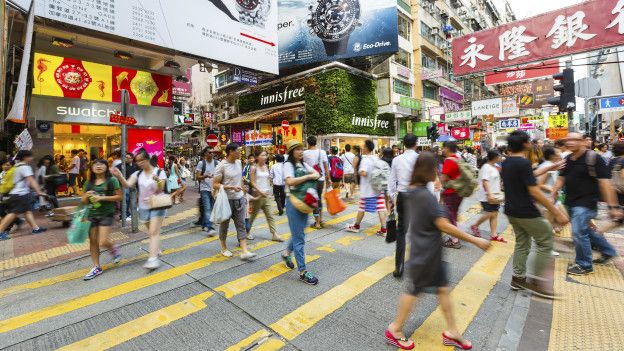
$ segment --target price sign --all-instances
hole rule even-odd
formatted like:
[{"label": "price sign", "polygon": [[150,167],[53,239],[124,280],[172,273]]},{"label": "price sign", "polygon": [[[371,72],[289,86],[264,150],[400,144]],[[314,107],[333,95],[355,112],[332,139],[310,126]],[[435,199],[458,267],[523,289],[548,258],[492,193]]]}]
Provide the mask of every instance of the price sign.
[{"label": "price sign", "polygon": [[566,114],[560,114],[558,115],[549,116],[548,119],[548,124],[549,128],[557,128],[559,129],[564,128],[568,128],[568,115]]},{"label": "price sign", "polygon": [[548,139],[555,140],[559,139],[564,138],[568,135],[568,129],[566,128],[548,128],[546,131],[546,136]]},{"label": "price sign", "polygon": [[507,119],[505,120],[500,120],[499,123],[499,129],[507,129],[518,128],[520,125],[520,120],[518,119]]}]

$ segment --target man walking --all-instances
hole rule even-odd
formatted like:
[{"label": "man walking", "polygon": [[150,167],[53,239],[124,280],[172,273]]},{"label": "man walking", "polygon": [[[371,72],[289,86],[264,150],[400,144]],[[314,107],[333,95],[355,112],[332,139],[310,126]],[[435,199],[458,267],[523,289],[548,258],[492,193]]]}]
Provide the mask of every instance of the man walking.
[{"label": "man walking", "polygon": [[211,151],[208,147],[203,149],[202,154],[202,160],[197,165],[195,172],[196,178],[200,184],[199,221],[202,228],[210,236],[217,235],[213,224],[210,220],[211,213],[214,203],[214,199],[212,195],[214,173],[218,163],[214,159]]},{"label": "man walking", "polygon": [[405,149],[404,153],[394,158],[388,182],[388,194],[391,200],[389,201],[392,207],[396,206],[396,212],[398,215],[395,262],[395,270],[393,274],[396,277],[401,277],[404,270],[406,239],[406,230],[405,223],[409,217],[404,212],[405,208],[403,204],[406,200],[404,197],[412,181],[412,176],[415,163],[418,157],[416,150],[417,137],[413,133],[409,133],[404,136],[403,143]]},{"label": "man walking", "polygon": [[329,163],[327,153],[317,147],[317,138],[314,136],[307,137],[308,149],[303,152],[303,161],[311,167],[321,175],[317,183],[317,190],[319,197],[318,207],[314,209],[313,215],[314,215],[315,222],[312,226],[313,228],[318,229],[323,228],[324,224],[322,220],[322,206],[323,190],[326,184],[330,185],[329,169],[328,165]]},{"label": "man walking", "polygon": [[345,153],[341,157],[344,168],[344,181],[346,189],[346,197],[348,200],[350,196],[352,197],[354,196],[356,181],[355,169],[354,167],[355,155],[351,151],[351,145],[346,143],[345,148]]},{"label": "man walking", "polygon": [[[445,158],[440,177],[443,185],[450,180],[454,180],[462,176],[457,162],[459,158],[457,154],[458,149],[455,141],[444,142],[442,151]],[[463,198],[458,195],[454,188],[446,188],[442,194],[442,201],[448,211],[450,222],[457,227],[457,220],[459,208],[461,205]],[[457,238],[449,237],[444,243],[445,247],[456,249],[460,249],[462,245]]]},{"label": "man walking", "polygon": [[78,194],[77,188],[77,184],[78,178],[80,171],[80,167],[81,159],[80,161],[79,151],[74,149],[71,152],[72,159],[70,164],[68,173],[69,173],[68,185],[70,189],[69,196]]},{"label": "man walking", "polygon": [[87,154],[84,149],[80,149],[79,151],[78,149],[78,154],[80,162],[79,169],[79,175],[78,177],[79,181],[78,183],[80,188],[82,189],[87,179],[88,169],[88,161]]},{"label": "man walking", "polygon": [[[128,151],[125,156],[124,162],[126,163],[126,168],[125,179],[129,179],[132,174],[139,170],[137,166],[134,163],[134,154]],[[131,191],[136,191],[136,188],[125,188],[123,189],[126,202],[126,216],[127,220],[131,220],[131,204],[130,197]],[[121,163],[116,166],[117,169],[122,170],[122,165]]]},{"label": "man walking", "polygon": [[[541,297],[548,298],[554,298],[554,294],[552,289],[544,278],[543,272],[550,259],[553,246],[553,232],[551,224],[545,219],[535,205],[536,201],[543,205],[546,209],[552,213],[559,224],[564,225],[569,221],[568,217],[563,213],[543,194],[538,185],[531,166],[531,162],[525,157],[525,152],[532,147],[528,134],[522,131],[513,131],[507,139],[510,153],[502,165],[502,179],[505,186],[505,212],[514,231],[516,239],[513,257],[513,273],[511,287],[514,290],[526,289]],[[526,267],[532,241],[534,241],[537,248],[532,270],[537,278],[531,281],[526,278]]]},{"label": "man walking", "polygon": [[[596,233],[589,222],[597,216],[597,205],[602,197],[608,203],[610,216],[615,219],[620,219],[622,214],[618,204],[615,190],[610,182],[608,168],[604,160],[599,154],[587,149],[587,144],[579,133],[570,133],[566,141],[566,146],[571,153],[566,159],[566,167],[561,171],[553,190],[553,199],[557,199],[558,192],[565,184],[566,192],[565,205],[569,208],[572,221],[572,230],[576,254],[575,264],[568,267],[567,274],[576,275],[585,275],[593,272],[593,263],[600,264],[608,264],[616,255],[616,251],[603,236]],[[592,262],[592,245],[603,255]]]},{"label": "man walking", "polygon": [[381,228],[376,234],[381,236],[385,236],[387,231],[386,226],[386,214],[385,195],[383,191],[379,191],[373,188],[372,182],[372,173],[375,168],[375,156],[373,154],[374,148],[374,144],[372,140],[366,140],[362,150],[363,156],[359,164],[360,188],[360,199],[359,208],[355,224],[347,226],[346,230],[350,232],[358,233],[360,229],[360,225],[363,219],[365,212],[372,213],[378,213]]}]

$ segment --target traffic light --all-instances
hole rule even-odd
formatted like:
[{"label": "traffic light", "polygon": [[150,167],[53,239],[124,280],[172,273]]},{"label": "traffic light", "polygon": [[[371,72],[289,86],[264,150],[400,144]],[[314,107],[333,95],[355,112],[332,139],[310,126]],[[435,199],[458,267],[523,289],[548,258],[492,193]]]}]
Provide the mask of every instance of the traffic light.
[{"label": "traffic light", "polygon": [[575,91],[574,70],[570,68],[566,68],[560,73],[553,75],[553,79],[560,82],[552,88],[559,92],[560,96],[555,96],[548,99],[548,103],[552,105],[557,105],[561,113],[575,111],[576,105]]},{"label": "traffic light", "polygon": [[427,128],[427,134],[429,139],[435,142],[438,138],[439,137],[437,125],[433,125]]}]

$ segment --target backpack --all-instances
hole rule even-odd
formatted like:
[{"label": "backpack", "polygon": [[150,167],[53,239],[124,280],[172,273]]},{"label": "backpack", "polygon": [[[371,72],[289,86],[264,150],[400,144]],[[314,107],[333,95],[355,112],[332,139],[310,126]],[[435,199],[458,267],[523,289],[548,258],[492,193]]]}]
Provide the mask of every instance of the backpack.
[{"label": "backpack", "polygon": [[371,172],[370,183],[373,189],[377,193],[381,193],[388,190],[388,180],[390,172],[390,168],[388,163],[377,157],[373,157],[373,168]]},{"label": "backpack", "polygon": [[461,197],[468,197],[472,195],[478,186],[478,182],[477,182],[473,168],[466,162],[460,159],[456,159],[454,160],[457,164],[460,172],[460,176],[456,179],[447,181],[444,187],[454,189],[457,194]]},{"label": "backpack", "polygon": [[[0,184],[0,193],[3,194],[9,194],[11,190],[15,187],[16,183],[14,180],[15,176],[15,173],[18,167],[25,166],[22,164],[18,164],[20,165],[14,165],[16,166],[10,168],[6,173]],[[23,181],[23,179],[18,181],[19,182]]]},{"label": "backpack", "polygon": [[624,178],[622,175],[622,163],[623,161],[621,157],[617,157],[619,158],[616,158],[616,163],[612,171],[611,181],[613,186],[616,190],[618,194],[624,194]]},{"label": "backpack", "polygon": [[[169,194],[171,193],[171,189],[170,191],[167,180],[163,180],[165,184],[163,189],[164,193]],[[137,195],[138,193],[140,188],[138,185],[138,180],[143,171],[144,170],[140,170],[137,175],[137,187],[136,185],[137,191]],[[163,171],[162,169],[158,168],[157,175],[159,178]]]},{"label": "backpack", "polygon": [[[207,164],[206,160],[201,160],[200,162],[202,163],[201,173],[202,177],[205,173],[205,169],[206,171]],[[214,158],[213,161],[213,163],[215,170],[217,166],[217,162]]]},{"label": "backpack", "polygon": [[330,166],[330,174],[331,178],[336,179],[342,179],[344,175],[344,167],[342,162],[340,158],[335,156],[331,156],[329,160]]}]

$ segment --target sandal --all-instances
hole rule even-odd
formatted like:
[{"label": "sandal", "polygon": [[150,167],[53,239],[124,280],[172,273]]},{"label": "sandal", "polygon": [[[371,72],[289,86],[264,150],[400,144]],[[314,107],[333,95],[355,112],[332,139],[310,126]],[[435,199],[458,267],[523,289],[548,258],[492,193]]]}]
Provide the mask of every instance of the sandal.
[{"label": "sandal", "polygon": [[472,232],[475,237],[481,238],[481,234],[479,229],[476,225],[472,225],[470,228]]},{"label": "sandal", "polygon": [[462,338],[463,342],[458,339],[450,337],[446,335],[446,331],[442,333],[443,339],[443,344],[446,346],[451,346],[459,348],[463,350],[470,350],[472,349],[472,345],[469,341]]},{"label": "sandal", "polygon": [[507,241],[501,236],[494,236],[490,238],[491,241],[495,241],[503,243],[507,243]]},{"label": "sandal", "polygon": [[[408,350],[412,350],[415,346],[413,340],[404,337],[402,338],[397,338],[387,329],[385,333],[386,339],[387,344],[392,345],[401,349]],[[412,342],[408,345],[403,345],[399,342]]]},{"label": "sandal", "polygon": [[315,223],[311,225],[310,224],[310,228],[318,230],[321,229],[323,229],[323,227]]},{"label": "sandal", "polygon": [[443,246],[447,248],[460,249],[462,246],[460,242],[454,243],[450,238],[443,243]]}]

